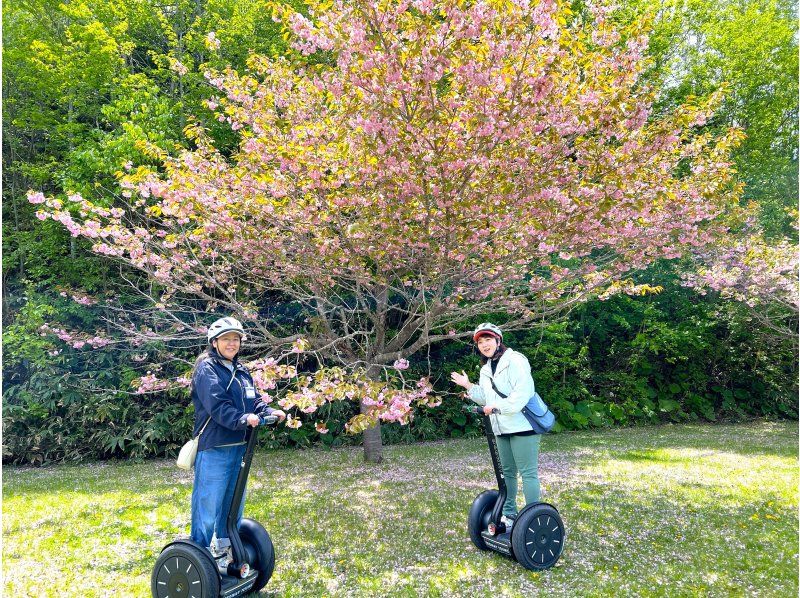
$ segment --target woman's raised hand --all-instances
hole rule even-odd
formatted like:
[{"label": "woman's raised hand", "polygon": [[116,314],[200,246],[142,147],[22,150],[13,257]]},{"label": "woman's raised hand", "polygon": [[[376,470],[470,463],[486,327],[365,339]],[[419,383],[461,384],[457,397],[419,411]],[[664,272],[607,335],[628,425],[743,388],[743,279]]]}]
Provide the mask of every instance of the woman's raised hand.
[{"label": "woman's raised hand", "polygon": [[466,373],[462,370],[461,372],[452,372],[450,377],[452,382],[468,390],[472,386]]}]

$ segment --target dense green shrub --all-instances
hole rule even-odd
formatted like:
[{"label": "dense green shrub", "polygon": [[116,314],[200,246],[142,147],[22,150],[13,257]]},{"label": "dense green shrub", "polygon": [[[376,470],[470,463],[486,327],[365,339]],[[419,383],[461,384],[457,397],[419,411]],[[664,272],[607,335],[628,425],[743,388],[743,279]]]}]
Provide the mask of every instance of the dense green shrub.
[{"label": "dense green shrub", "polygon": [[[770,335],[756,325],[747,307],[710,296],[703,296],[680,286],[670,267],[661,264],[646,272],[647,279],[666,287],[663,293],[644,297],[616,296],[606,301],[593,301],[576,308],[567,319],[506,334],[506,343],[530,359],[537,389],[559,418],[555,430],[667,422],[732,420],[756,417],[798,417],[796,343]],[[480,364],[472,345],[455,342],[433,348],[429,358],[437,392],[454,394],[444,402],[439,412],[454,414],[462,402],[449,380],[449,371],[465,369],[475,381]],[[472,415],[466,428],[456,416],[440,417],[426,412],[418,414],[414,424],[404,431],[385,435],[386,439],[423,439],[436,430],[436,437],[457,436],[475,431]]]},{"label": "dense green shrub", "polygon": [[[558,417],[557,430],[691,420],[715,421],[756,417],[797,417],[797,365],[794,343],[765,335],[742,307],[681,288],[669,272],[651,272],[668,290],[657,296],[638,297],[620,296],[588,303],[574,310],[567,319],[507,334],[507,344],[528,356],[538,389]],[[186,389],[138,395],[130,383],[151,368],[161,368],[160,375],[185,373],[196,352],[176,351],[155,343],[138,347],[134,353],[127,345],[77,349],[41,331],[43,323],[88,331],[103,324],[97,307],[84,307],[71,299],[30,289],[16,300],[17,318],[4,330],[3,397],[3,461],[38,463],[53,461],[173,455],[190,433],[193,415]],[[412,368],[404,373],[407,381],[429,374],[442,405],[419,410],[410,425],[386,424],[381,429],[386,443],[479,435],[478,417],[465,413],[463,394],[449,380],[450,371],[465,369],[475,381],[481,363],[471,343],[456,341],[434,346],[428,355],[411,359]],[[344,434],[344,424],[357,410],[356,405],[347,402],[327,405],[312,416],[303,415],[304,426],[297,429],[280,428],[262,432],[266,444],[273,447],[353,444],[360,438]],[[324,421],[330,432],[323,434],[314,429],[316,421]],[[497,313],[479,319],[499,319]]]},{"label": "dense green shrub", "polygon": [[87,345],[79,350],[41,330],[45,324],[64,329],[95,330],[102,325],[98,310],[80,305],[71,299],[48,293],[38,293],[29,287],[13,324],[4,327],[3,400],[3,461],[39,463],[57,461],[122,457],[138,459],[173,451],[183,443],[191,430],[184,393],[166,393],[162,395],[136,394],[130,382],[144,373],[135,367],[137,359],[141,361],[140,369],[152,357],[160,356],[163,347],[145,345],[138,347],[135,354],[117,349],[114,344],[96,350]]}]

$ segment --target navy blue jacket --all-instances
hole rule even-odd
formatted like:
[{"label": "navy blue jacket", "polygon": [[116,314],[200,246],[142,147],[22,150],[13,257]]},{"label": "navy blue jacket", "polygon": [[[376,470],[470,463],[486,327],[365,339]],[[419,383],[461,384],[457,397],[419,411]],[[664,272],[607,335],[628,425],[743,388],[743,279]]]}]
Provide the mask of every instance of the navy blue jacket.
[{"label": "navy blue jacket", "polygon": [[[210,347],[209,354],[197,367],[193,376],[191,388],[191,397],[195,408],[194,437],[198,434],[210,415],[211,419],[199,439],[198,451],[224,445],[245,442],[247,425],[245,416],[256,411],[255,405],[258,399],[252,377],[245,367],[235,359],[233,363],[233,371],[226,366],[221,357],[214,349]],[[265,415],[272,410],[266,409]]]}]

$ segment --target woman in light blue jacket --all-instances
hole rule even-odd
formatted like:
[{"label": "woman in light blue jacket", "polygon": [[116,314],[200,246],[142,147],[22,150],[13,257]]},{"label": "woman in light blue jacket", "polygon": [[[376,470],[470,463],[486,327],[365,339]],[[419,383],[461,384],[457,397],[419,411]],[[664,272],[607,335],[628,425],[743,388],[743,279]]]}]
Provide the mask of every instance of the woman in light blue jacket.
[{"label": "woman in light blue jacket", "polygon": [[465,372],[451,372],[451,381],[466,389],[471,400],[482,406],[485,414],[489,415],[497,442],[501,465],[507,488],[507,497],[503,507],[503,521],[509,530],[516,516],[517,472],[521,474],[526,505],[540,500],[540,486],[538,476],[538,458],[540,438],[522,413],[522,409],[536,392],[530,366],[525,356],[508,348],[502,343],[503,335],[500,328],[490,323],[482,323],[475,329],[473,337],[483,361],[477,384],[471,383]]}]

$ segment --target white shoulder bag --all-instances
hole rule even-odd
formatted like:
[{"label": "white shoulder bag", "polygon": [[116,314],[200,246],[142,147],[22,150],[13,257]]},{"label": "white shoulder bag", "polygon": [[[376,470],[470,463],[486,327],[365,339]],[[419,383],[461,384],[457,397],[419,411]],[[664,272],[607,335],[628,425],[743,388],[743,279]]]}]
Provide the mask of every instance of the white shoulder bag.
[{"label": "white shoulder bag", "polygon": [[179,468],[187,470],[190,470],[194,465],[200,437],[209,423],[211,418],[209,417],[197,435],[183,445],[179,453],[176,463]]}]

